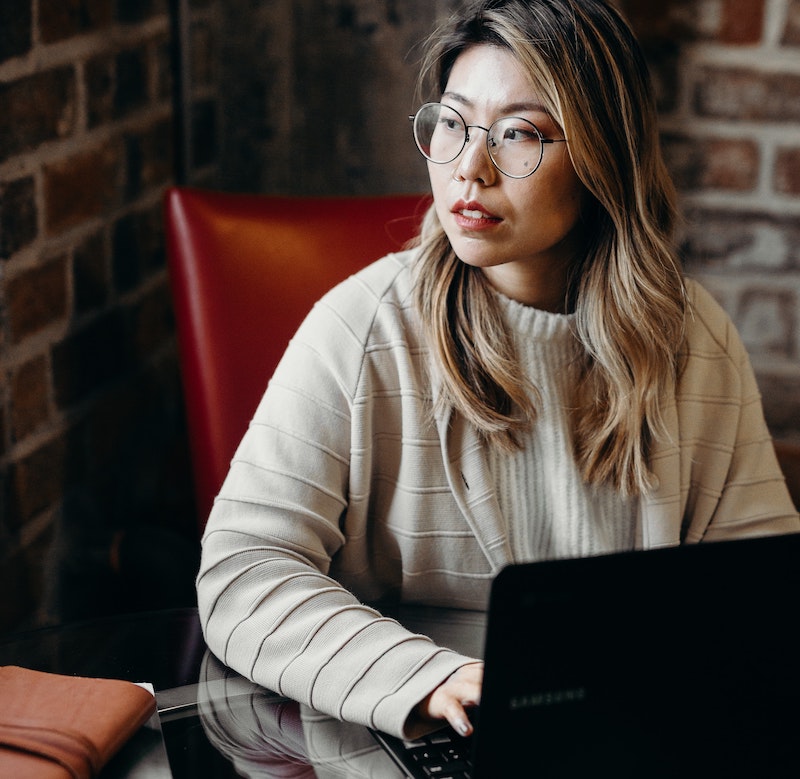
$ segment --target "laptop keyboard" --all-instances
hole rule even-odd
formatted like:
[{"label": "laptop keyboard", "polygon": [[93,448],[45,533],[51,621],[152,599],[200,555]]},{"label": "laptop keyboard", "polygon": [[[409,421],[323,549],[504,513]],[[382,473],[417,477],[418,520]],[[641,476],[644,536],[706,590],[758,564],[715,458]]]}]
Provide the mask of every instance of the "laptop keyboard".
[{"label": "laptop keyboard", "polygon": [[470,737],[464,738],[448,728],[434,733],[417,740],[404,742],[406,749],[406,763],[414,766],[415,775],[426,778],[431,777],[438,779],[470,779],[472,770]]}]

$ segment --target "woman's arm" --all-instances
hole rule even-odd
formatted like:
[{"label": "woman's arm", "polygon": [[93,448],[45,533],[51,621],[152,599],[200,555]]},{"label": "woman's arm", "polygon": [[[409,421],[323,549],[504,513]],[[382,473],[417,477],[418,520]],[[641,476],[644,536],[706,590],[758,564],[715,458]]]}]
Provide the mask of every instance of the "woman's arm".
[{"label": "woman's arm", "polygon": [[[224,663],[259,683],[330,715],[400,734],[417,703],[470,659],[437,646],[426,637],[415,635],[361,602],[381,592],[352,593],[329,575],[333,561],[345,544],[358,546],[368,568],[376,553],[367,522],[361,535],[345,538],[343,516],[350,509],[353,425],[366,423],[353,409],[355,389],[362,377],[370,319],[368,290],[352,279],[334,298],[362,296],[356,314],[343,318],[329,297],[314,309],[289,347],[234,458],[207,525],[197,586],[201,617],[208,646]],[[367,468],[368,452],[359,452],[359,469]],[[380,575],[364,571],[364,580],[380,583]]]},{"label": "woman's arm", "polygon": [[689,343],[690,353],[679,393],[682,442],[688,447],[685,459],[690,472],[689,540],[719,540],[749,536],[800,532],[800,520],[789,496],[764,416],[760,393],[747,352],[732,322],[707,292],[697,285],[692,285],[695,320],[691,326],[694,334]]}]

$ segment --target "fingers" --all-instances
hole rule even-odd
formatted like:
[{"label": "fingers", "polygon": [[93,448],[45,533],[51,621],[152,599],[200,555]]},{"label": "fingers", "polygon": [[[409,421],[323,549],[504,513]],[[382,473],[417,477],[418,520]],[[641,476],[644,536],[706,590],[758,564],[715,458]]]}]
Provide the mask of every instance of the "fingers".
[{"label": "fingers", "polygon": [[483,675],[483,664],[472,664],[461,668],[445,682],[446,691],[449,699],[445,705],[444,717],[455,731],[464,736],[472,735],[473,729],[467,712],[467,708],[473,708],[479,704]]},{"label": "fingers", "polygon": [[420,714],[427,719],[445,719],[455,731],[465,736],[469,735],[474,731],[466,710],[477,706],[480,700],[483,672],[483,663],[473,663],[461,667],[432,692],[419,706]]},{"label": "fingers", "polygon": [[462,736],[468,736],[472,734],[473,728],[464,705],[454,701],[446,708],[444,718],[453,729]]}]

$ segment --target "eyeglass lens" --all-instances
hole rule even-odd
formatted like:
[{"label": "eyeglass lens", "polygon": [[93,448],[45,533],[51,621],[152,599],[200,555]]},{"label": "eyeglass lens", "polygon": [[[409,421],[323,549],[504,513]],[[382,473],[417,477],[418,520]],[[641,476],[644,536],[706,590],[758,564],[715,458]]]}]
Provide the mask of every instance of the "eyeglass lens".
[{"label": "eyeglass lens", "polygon": [[[541,134],[532,122],[516,117],[508,117],[497,120],[490,126],[487,137],[487,146],[493,162],[500,171],[511,177],[521,178],[532,174],[539,166],[543,153]],[[433,163],[442,164],[451,162],[457,158],[468,142],[470,130],[484,131],[475,125],[468,126],[462,116],[454,109],[442,104],[431,103],[423,106],[415,115],[413,124],[415,141],[422,154]]]}]

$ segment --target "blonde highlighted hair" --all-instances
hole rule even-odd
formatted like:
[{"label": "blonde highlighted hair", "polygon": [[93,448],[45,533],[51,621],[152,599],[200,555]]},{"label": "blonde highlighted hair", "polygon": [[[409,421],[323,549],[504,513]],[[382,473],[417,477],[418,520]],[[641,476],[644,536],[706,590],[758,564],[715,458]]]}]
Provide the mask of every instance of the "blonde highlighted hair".
[{"label": "blonde highlighted hair", "polygon": [[[655,105],[647,69],[636,39],[620,14],[604,0],[481,0],[454,16],[434,34],[422,74],[441,95],[457,57],[473,45],[488,44],[507,48],[523,66],[544,105],[564,131],[573,166],[591,197],[583,215],[588,244],[572,270],[564,305],[576,314],[576,335],[583,347],[579,401],[573,417],[574,454],[588,484],[611,484],[624,495],[637,495],[651,488],[648,455],[653,438],[666,435],[663,413],[676,380],[686,307],[683,275],[671,240],[676,219],[675,192],[661,155]],[[422,224],[415,296],[422,326],[438,367],[441,389],[436,401],[463,415],[494,445],[511,451],[521,445],[521,433],[535,421],[537,394],[528,384],[502,320],[496,299],[482,271],[458,260],[432,206]]]}]

